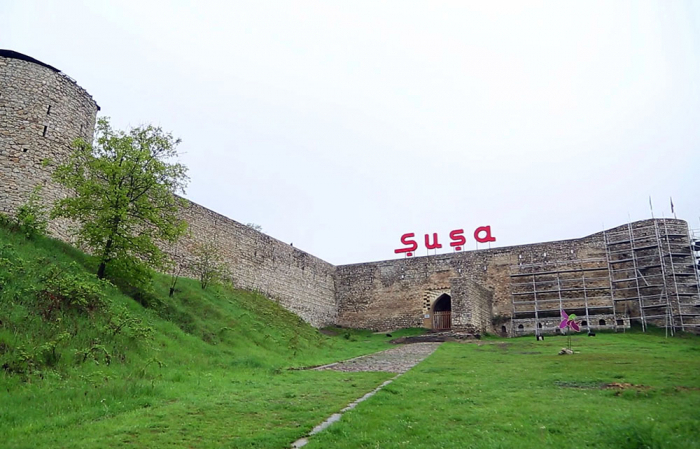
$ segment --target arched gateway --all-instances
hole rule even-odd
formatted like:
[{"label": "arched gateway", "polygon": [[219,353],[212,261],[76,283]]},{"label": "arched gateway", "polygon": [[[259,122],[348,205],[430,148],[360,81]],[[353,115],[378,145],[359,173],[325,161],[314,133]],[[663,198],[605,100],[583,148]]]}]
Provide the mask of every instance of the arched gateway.
[{"label": "arched gateway", "polygon": [[437,330],[444,330],[451,329],[452,325],[451,318],[451,295],[445,293],[437,298],[433,305],[432,316],[432,329]]}]

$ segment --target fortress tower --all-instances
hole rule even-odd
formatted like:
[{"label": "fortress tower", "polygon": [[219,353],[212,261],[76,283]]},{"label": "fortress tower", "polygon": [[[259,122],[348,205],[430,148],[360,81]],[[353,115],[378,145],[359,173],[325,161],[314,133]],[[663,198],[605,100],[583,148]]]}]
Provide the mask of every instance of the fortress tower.
[{"label": "fortress tower", "polygon": [[[19,206],[25,203],[35,186],[42,185],[41,197],[47,205],[66,194],[62,187],[51,181],[51,173],[58,164],[66,160],[71,151],[71,143],[78,137],[92,140],[97,113],[100,108],[92,97],[72,79],[54,67],[23,54],[8,50],[0,50],[0,213],[13,215]],[[164,248],[185,270],[193,258],[193,251],[199,244],[211,242],[216,243],[222,256],[228,264],[234,284],[239,287],[259,291],[316,327],[334,324],[337,314],[334,284],[334,266],[284,242],[275,239],[199,205],[188,201],[181,211],[181,216],[188,223],[190,231],[176,244]],[[54,220],[49,223],[49,230],[52,235],[65,241],[71,241],[70,222]]]},{"label": "fortress tower", "polygon": [[[41,193],[47,204],[62,195],[62,190],[50,181],[51,173],[56,164],[64,161],[71,152],[70,144],[77,138],[92,139],[97,112],[100,108],[90,95],[73,80],[56,68],[23,54],[8,50],[0,50],[0,213],[13,214],[19,206],[25,202],[36,185],[46,186]],[[65,237],[65,223],[52,222],[49,229],[56,235]]]}]

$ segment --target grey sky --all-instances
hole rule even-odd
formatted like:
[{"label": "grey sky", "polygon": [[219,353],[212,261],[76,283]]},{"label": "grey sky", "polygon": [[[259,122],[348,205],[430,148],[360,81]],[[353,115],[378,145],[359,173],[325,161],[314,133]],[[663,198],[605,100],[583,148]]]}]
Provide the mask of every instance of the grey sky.
[{"label": "grey sky", "polygon": [[513,2],[280,2],[4,1],[0,5],[0,47],[22,52],[61,69],[89,91],[117,127],[148,123],[159,124],[184,140],[180,148],[192,179],[186,197],[239,221],[259,223],[267,233],[335,264],[394,258],[402,233],[416,232],[423,256],[422,234],[439,232],[446,253],[450,229],[465,228],[470,249],[476,247],[470,233],[479,225],[490,224],[499,246],[580,237],[610,227],[649,216],[648,196],[652,195],[656,215],[670,215],[669,196],[673,196],[677,214],[699,228],[700,122],[700,1]]}]

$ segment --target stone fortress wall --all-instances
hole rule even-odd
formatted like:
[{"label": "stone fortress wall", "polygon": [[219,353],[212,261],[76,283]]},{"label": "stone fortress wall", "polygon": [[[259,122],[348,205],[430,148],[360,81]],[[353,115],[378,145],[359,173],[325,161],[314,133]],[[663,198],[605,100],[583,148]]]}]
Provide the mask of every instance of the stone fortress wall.
[{"label": "stone fortress wall", "polygon": [[[336,325],[384,330],[408,327],[432,327],[433,308],[439,297],[451,296],[451,324],[453,328],[510,335],[555,332],[561,308],[584,316],[587,329],[628,329],[632,318],[657,325],[668,313],[676,325],[700,326],[700,289],[687,224],[681,220],[645,220],[578,239],[339,266],[335,266],[287,244],[187,200],[181,216],[189,223],[189,234],[167,250],[184,264],[193,258],[192,249],[204,242],[214,242],[220,247],[237,286],[260,291],[314,326]],[[50,181],[52,167],[66,158],[76,137],[91,138],[98,106],[88,93],[57,69],[17,53],[0,49],[0,212],[13,214],[37,184],[44,186],[42,194],[48,203],[67,193]],[[51,234],[59,238],[70,241],[69,223],[55,222],[50,225]]]},{"label": "stone fortress wall", "polygon": [[182,218],[188,223],[189,231],[170,252],[186,267],[193,258],[193,250],[199,243],[214,242],[220,250],[224,259],[227,263],[235,285],[241,288],[259,291],[316,327],[322,327],[334,324],[337,317],[337,309],[335,301],[335,266],[299,249],[219,214],[189,200],[183,209]]},{"label": "stone fortress wall", "polygon": [[[35,186],[43,186],[41,194],[46,203],[51,203],[66,193],[51,181],[51,174],[54,166],[65,161],[71,150],[70,145],[77,138],[92,140],[96,115],[100,108],[90,95],[73,80],[55,68],[15,52],[0,49],[0,212],[11,214],[26,201]],[[67,222],[55,221],[50,224],[50,230],[55,234],[67,239]]]},{"label": "stone fortress wall", "polygon": [[476,330],[493,332],[492,323],[494,317],[511,317],[513,313],[510,276],[512,269],[524,260],[536,262],[546,259],[565,259],[576,260],[605,255],[605,248],[601,233],[580,239],[426,256],[341,266],[337,267],[336,292],[338,307],[338,325],[382,329],[424,325],[425,316],[430,314],[432,301],[423,294],[427,290],[437,290],[451,294],[453,302],[453,321],[455,325],[474,326]]},{"label": "stone fortress wall", "polygon": [[[66,160],[71,151],[71,142],[80,137],[91,141],[99,107],[89,94],[74,81],[57,69],[27,56],[7,50],[0,50],[0,212],[11,215],[26,201],[35,186],[43,186],[41,195],[48,205],[67,193],[50,179],[53,167]],[[200,242],[216,242],[228,263],[234,281],[241,288],[258,290],[315,326],[326,326],[335,323],[336,309],[334,291],[334,266],[300,250],[189,201],[181,213],[189,225],[190,233],[174,247],[165,249],[182,261],[192,260],[192,249]],[[70,223],[66,221],[51,221],[49,230],[53,236],[71,242]]]},{"label": "stone fortress wall", "polygon": [[576,314],[586,330],[625,330],[635,320],[643,325],[672,326],[677,329],[700,331],[700,284],[696,267],[700,244],[691,242],[686,221],[673,219],[651,219],[620,226],[578,239],[533,244],[340,266],[336,268],[336,296],[338,307],[338,324],[350,327],[363,327],[381,330],[412,326],[432,327],[431,318],[436,301],[443,293],[452,297],[452,326],[472,331],[514,335],[557,332],[562,310]]}]

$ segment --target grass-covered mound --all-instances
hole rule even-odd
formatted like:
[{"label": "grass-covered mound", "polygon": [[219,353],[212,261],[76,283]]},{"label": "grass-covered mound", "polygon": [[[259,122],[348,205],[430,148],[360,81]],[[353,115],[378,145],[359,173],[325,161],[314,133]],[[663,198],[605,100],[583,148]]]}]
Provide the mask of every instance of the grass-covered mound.
[{"label": "grass-covered mound", "polygon": [[130,443],[145,447],[176,445],[196,447],[282,447],[308,430],[317,422],[388,377],[377,373],[351,374],[323,372],[289,371],[285,368],[326,363],[388,348],[389,338],[366,331],[342,331],[326,336],[260,294],[215,285],[203,291],[196,280],[180,279],[174,297],[168,297],[169,278],[156,275],[151,289],[144,291],[97,280],[95,260],[64,243],[40,236],[28,241],[24,236],[0,227],[0,390],[3,396],[0,417],[1,447],[116,447]]}]

